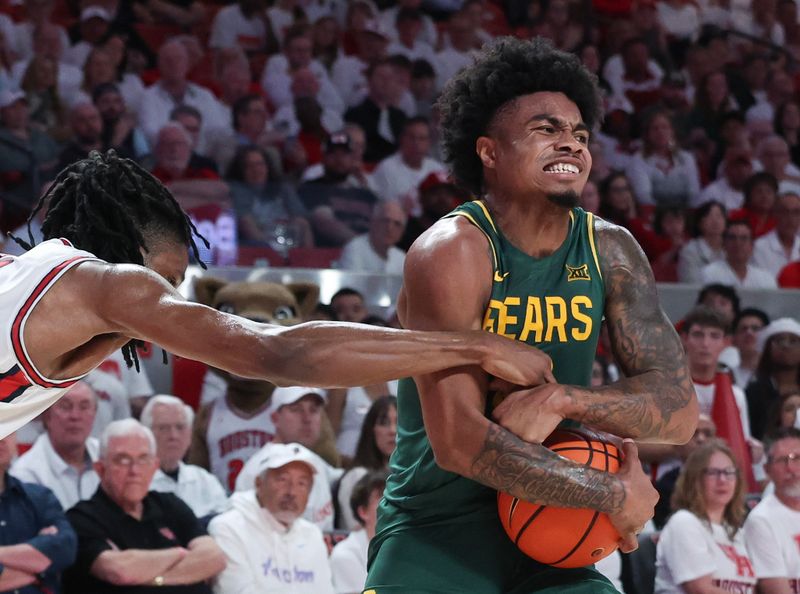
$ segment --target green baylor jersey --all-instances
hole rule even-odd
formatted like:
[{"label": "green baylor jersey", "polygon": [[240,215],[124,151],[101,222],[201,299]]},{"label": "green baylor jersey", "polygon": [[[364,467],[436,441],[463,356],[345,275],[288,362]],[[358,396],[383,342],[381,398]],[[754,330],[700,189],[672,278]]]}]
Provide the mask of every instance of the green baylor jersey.
[{"label": "green baylor jersey", "polygon": [[[553,373],[560,384],[589,385],[604,309],[604,285],[595,248],[593,215],[578,208],[571,209],[569,232],[563,244],[552,254],[543,258],[534,258],[522,252],[508,241],[496,226],[483,201],[474,201],[460,206],[446,217],[464,217],[483,232],[491,247],[494,268],[491,296],[484,317],[483,328],[487,331],[525,342],[546,352],[554,361]],[[408,378],[401,380],[398,395],[398,441],[390,463],[391,472],[379,510],[377,533],[370,547],[370,558],[374,557],[381,543],[388,535],[411,527],[463,522],[496,514],[496,491],[437,466],[424,426],[419,396],[414,381]],[[487,417],[498,402],[487,399]],[[465,435],[463,440],[484,439],[482,435]]]}]

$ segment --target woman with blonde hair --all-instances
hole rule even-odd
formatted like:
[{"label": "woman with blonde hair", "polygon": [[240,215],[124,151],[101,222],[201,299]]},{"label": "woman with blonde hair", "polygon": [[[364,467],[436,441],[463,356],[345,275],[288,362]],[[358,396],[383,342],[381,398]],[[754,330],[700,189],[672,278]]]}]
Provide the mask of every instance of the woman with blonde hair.
[{"label": "woman with blonde hair", "polygon": [[720,594],[727,592],[755,593],[756,578],[745,546],[744,533],[741,529],[745,518],[745,482],[741,471],[730,449],[724,441],[715,439],[705,443],[689,455],[678,478],[671,502],[674,512],[661,533],[657,549],[655,594]]},{"label": "woman with blonde hair", "polygon": [[21,89],[25,92],[30,110],[30,119],[32,124],[36,125],[58,142],[66,141],[70,133],[68,124],[67,111],[58,89],[58,62],[46,56],[34,56],[25,71],[21,84]]}]

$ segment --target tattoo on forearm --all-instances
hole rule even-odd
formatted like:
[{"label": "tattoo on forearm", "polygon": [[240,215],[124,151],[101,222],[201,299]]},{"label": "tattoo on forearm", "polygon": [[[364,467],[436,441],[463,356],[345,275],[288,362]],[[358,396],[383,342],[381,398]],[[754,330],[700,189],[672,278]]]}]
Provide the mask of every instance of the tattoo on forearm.
[{"label": "tattoo on forearm", "polygon": [[472,463],[472,478],[494,488],[531,502],[562,507],[589,508],[612,514],[621,510],[625,499],[625,491],[619,479],[607,473],[578,465],[568,461],[540,445],[527,443],[499,426],[490,424],[483,447]]},{"label": "tattoo on forearm", "polygon": [[658,299],[654,279],[639,247],[628,238],[624,241],[606,230],[603,244],[603,273],[607,290],[609,332],[616,360],[624,374],[629,377],[612,386],[598,391],[608,396],[589,403],[581,421],[623,435],[633,437],[672,436],[679,428],[672,414],[685,408],[692,398],[694,390],[682,346],[676,332],[658,305]]}]

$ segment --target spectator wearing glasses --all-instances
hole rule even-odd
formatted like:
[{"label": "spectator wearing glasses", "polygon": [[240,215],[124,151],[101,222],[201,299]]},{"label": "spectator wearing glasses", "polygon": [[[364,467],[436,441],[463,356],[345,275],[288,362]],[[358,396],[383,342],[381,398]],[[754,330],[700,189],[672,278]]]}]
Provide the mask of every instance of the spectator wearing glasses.
[{"label": "spectator wearing glasses", "polygon": [[655,592],[659,594],[676,594],[686,592],[753,592],[756,581],[755,572],[745,544],[745,535],[742,527],[745,516],[745,483],[731,451],[722,441],[713,440],[696,449],[688,458],[678,480],[672,498],[674,513],[661,533],[657,550]]},{"label": "spectator wearing glasses", "polygon": [[174,495],[149,491],[152,478],[158,468],[155,439],[151,431],[132,418],[110,423],[101,438],[99,459],[95,466],[101,482],[92,499],[79,504],[69,511],[68,518],[78,537],[78,551],[76,563],[64,574],[65,592],[79,594],[108,594],[133,590],[144,593],[153,591],[207,594],[211,591],[205,582],[223,570],[226,564],[223,553],[205,531],[189,507]]},{"label": "spectator wearing glasses", "polygon": [[800,591],[800,549],[797,544],[800,539],[800,429],[786,428],[779,431],[768,444],[768,454],[765,469],[775,488],[774,492],[765,496],[749,515],[744,527],[746,544],[757,576],[759,591],[765,594],[780,594]]},{"label": "spectator wearing glasses", "polygon": [[702,283],[719,283],[739,288],[766,289],[778,287],[775,276],[764,270],[750,263],[753,252],[753,233],[750,227],[745,221],[739,220],[728,221],[726,230],[723,236],[723,246],[726,259],[709,264],[702,269]]},{"label": "spectator wearing glasses", "polygon": [[772,404],[779,400],[782,395],[800,389],[800,324],[794,319],[786,317],[774,320],[760,333],[759,342],[761,357],[753,377],[746,390],[752,432],[755,437],[759,438],[764,434],[766,423],[766,413]]}]

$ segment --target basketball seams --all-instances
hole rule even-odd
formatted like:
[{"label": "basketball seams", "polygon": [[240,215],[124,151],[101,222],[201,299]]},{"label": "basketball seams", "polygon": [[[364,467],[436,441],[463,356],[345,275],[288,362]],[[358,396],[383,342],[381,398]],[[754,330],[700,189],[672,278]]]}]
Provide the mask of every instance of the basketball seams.
[{"label": "basketball seams", "polygon": [[[540,524],[555,530],[554,520],[559,525],[560,520],[550,515],[547,510],[560,514],[571,510],[554,506],[532,504],[504,493],[499,493],[499,509],[501,522],[510,538],[522,551],[546,564],[557,567],[567,568],[588,565],[606,556],[615,549],[616,537],[612,540],[605,536],[598,540],[596,533],[614,532],[605,515],[595,510],[573,510],[587,513],[579,518],[565,519],[570,528],[568,532],[561,532],[561,536],[552,543],[549,539],[541,540]],[[607,472],[616,472],[621,464],[621,453],[613,442],[605,442],[598,435],[585,436],[573,430],[559,430],[542,444],[555,453],[580,465]],[[544,561],[554,555],[561,557],[555,561]]]}]

